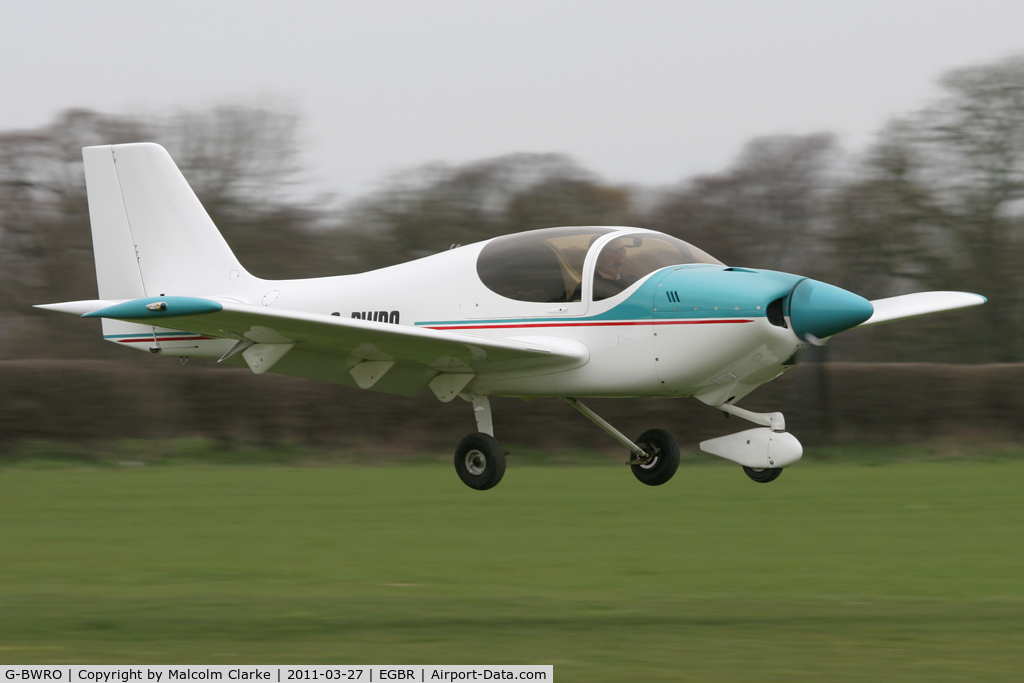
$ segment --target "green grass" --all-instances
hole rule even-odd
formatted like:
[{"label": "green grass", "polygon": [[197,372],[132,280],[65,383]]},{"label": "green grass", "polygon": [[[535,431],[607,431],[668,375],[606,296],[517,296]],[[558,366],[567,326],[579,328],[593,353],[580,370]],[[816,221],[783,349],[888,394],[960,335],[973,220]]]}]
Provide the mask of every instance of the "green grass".
[{"label": "green grass", "polygon": [[[127,466],[234,465],[321,466],[350,465],[390,466],[401,465],[450,464],[452,450],[447,447],[434,451],[412,450],[396,444],[389,451],[368,438],[363,446],[322,447],[286,442],[219,441],[205,438],[179,438],[175,439],[124,439],[113,441],[94,441],[24,440],[0,446],[0,468],[55,469],[78,467],[120,468]],[[879,465],[914,462],[970,461],[987,462],[1024,459],[1024,448],[1021,444],[992,442],[970,443],[936,440],[922,444],[817,446],[805,449],[804,462]],[[609,439],[607,449],[598,451],[576,447],[545,449],[506,444],[511,453],[510,467],[535,466],[605,466],[625,460],[625,453]],[[735,466],[726,461],[691,448],[683,448],[682,466]]]},{"label": "green grass", "polygon": [[1006,457],[955,459],[938,457],[882,466],[801,463],[767,486],[748,482],[736,466],[682,468],[674,480],[658,489],[641,486],[621,464],[586,467],[511,466],[499,488],[479,493],[462,486],[449,465],[290,467],[273,466],[9,467],[0,471],[0,663],[551,663],[559,681],[1018,681],[1024,668],[1024,459]]}]

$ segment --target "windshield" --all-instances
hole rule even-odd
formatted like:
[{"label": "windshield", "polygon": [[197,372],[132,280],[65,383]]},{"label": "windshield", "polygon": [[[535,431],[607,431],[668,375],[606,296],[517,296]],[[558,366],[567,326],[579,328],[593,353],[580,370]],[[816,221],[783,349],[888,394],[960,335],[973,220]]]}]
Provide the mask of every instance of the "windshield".
[{"label": "windshield", "polygon": [[484,285],[501,296],[520,301],[552,303],[580,301],[582,273],[587,252],[594,241],[613,230],[599,227],[567,227],[536,230],[495,238],[482,249],[477,264],[477,272]]},{"label": "windshield", "polygon": [[668,266],[698,263],[725,265],[703,251],[679,239],[658,233],[632,233],[612,240],[605,245],[598,257],[593,278],[593,300],[597,301],[613,297],[652,272]]}]

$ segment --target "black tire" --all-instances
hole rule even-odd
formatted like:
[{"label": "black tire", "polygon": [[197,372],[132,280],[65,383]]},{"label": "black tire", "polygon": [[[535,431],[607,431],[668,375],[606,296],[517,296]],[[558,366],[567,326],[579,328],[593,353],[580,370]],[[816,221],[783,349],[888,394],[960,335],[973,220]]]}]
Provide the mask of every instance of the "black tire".
[{"label": "black tire", "polygon": [[748,477],[752,480],[759,483],[767,483],[773,481],[779,477],[782,472],[782,468],[751,468],[743,465],[743,470]]},{"label": "black tire", "polygon": [[[638,446],[653,457],[648,463],[631,465],[631,469],[635,477],[641,482],[650,486],[655,486],[663,484],[671,479],[678,469],[680,458],[679,447],[674,437],[665,430],[657,429],[652,429],[643,433],[635,442]],[[636,458],[631,454],[631,460]]]},{"label": "black tire", "polygon": [[497,485],[503,477],[506,466],[505,454],[501,445],[494,437],[484,433],[474,433],[463,438],[455,451],[454,464],[459,477],[469,487],[478,490],[487,490]]}]

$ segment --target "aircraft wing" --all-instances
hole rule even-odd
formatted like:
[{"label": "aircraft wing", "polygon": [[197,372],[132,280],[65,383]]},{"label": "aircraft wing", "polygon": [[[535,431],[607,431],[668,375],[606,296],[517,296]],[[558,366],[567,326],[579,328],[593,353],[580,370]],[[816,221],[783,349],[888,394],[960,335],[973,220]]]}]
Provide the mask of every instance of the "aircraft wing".
[{"label": "aircraft wing", "polygon": [[320,314],[292,311],[214,299],[171,296],[121,302],[97,301],[72,302],[43,306],[50,309],[186,331],[237,342],[225,356],[238,364],[239,355],[257,375],[274,368],[275,372],[349,384],[412,396],[428,386],[443,400],[451,400],[478,374],[515,373],[547,374],[580,366],[590,360],[587,347],[573,340],[545,337],[494,338]]},{"label": "aircraft wing", "polygon": [[965,292],[936,291],[903,295],[870,301],[874,308],[873,316],[859,326],[867,326],[944,311],[980,305],[986,303],[987,299],[979,295]]}]

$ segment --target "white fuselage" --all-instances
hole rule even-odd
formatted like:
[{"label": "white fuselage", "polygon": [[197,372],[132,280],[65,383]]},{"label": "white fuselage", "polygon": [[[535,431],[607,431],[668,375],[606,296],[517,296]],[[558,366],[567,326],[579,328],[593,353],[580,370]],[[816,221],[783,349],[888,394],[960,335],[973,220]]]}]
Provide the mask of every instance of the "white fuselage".
[{"label": "white fuselage", "polygon": [[[385,323],[448,330],[481,337],[542,340],[552,344],[573,343],[585,346],[590,358],[576,368],[512,371],[476,375],[466,390],[479,395],[531,397],[554,396],[628,397],[633,396],[694,396],[712,405],[739,398],[786,370],[786,363],[804,343],[788,328],[771,324],[761,310],[742,308],[725,293],[705,318],[699,310],[681,319],[680,308],[691,302],[685,291],[674,311],[658,301],[660,280],[669,280],[672,268],[655,271],[613,298],[593,302],[589,284],[593,277],[595,252],[611,238],[631,233],[650,233],[643,229],[623,228],[598,240],[589,254],[582,273],[584,285],[581,301],[558,304],[513,300],[499,295],[484,285],[477,273],[477,258],[487,242],[470,245],[409,262],[356,275],[281,281],[261,280],[245,273],[224,279],[222,291],[179,291],[175,294],[204,296],[308,313],[331,314]],[[232,339],[196,339],[179,331],[158,329],[160,354],[169,355],[219,357],[231,347]],[[127,322],[105,321],[105,336],[124,345],[153,349],[152,328]],[[350,385],[346,372],[322,372],[318,378]],[[692,266],[722,271],[719,266]]]}]

